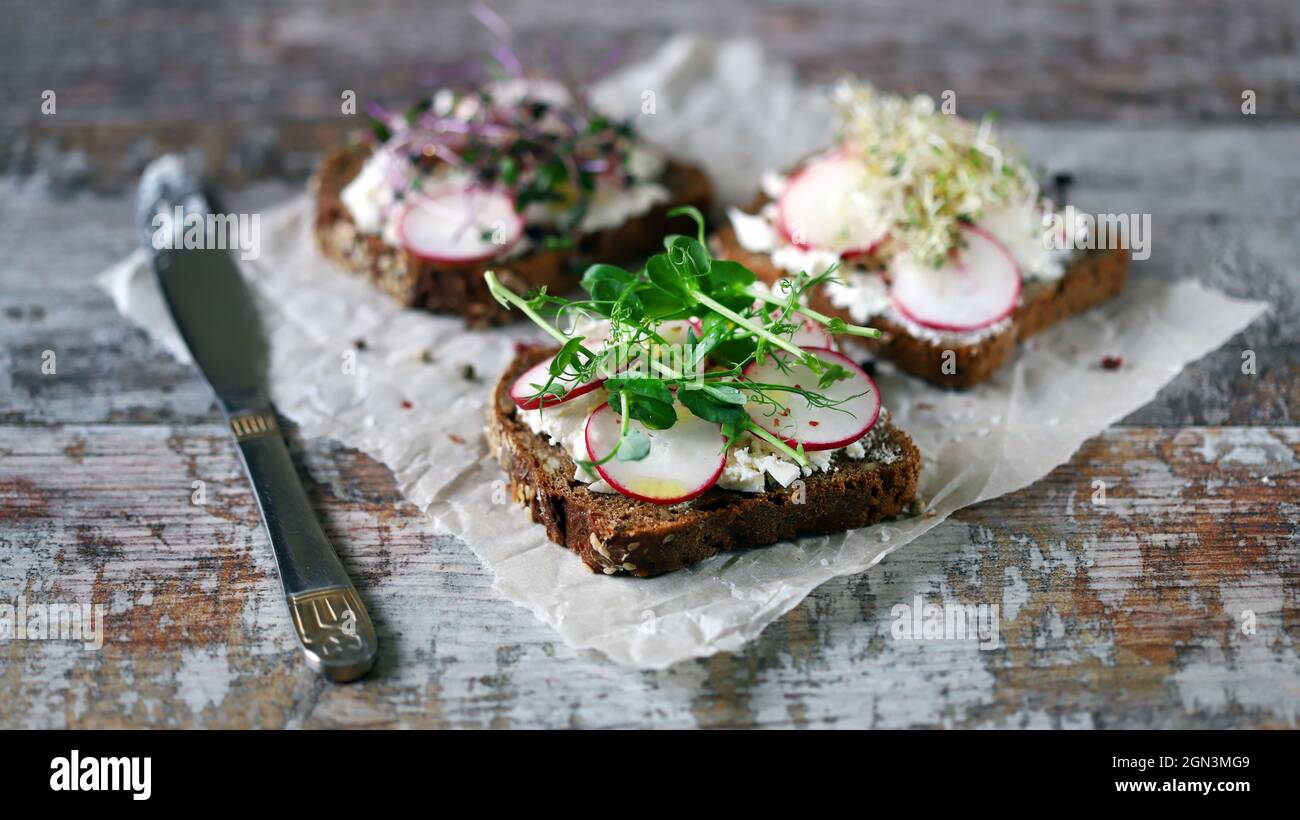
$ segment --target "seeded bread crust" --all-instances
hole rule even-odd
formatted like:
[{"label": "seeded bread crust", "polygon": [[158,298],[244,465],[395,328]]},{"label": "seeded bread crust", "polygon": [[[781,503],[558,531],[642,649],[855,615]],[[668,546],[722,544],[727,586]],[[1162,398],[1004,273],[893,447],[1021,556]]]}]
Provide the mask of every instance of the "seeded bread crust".
[{"label": "seeded bread crust", "polygon": [[516,257],[462,265],[433,263],[388,244],[379,236],[360,233],[340,197],[342,190],[356,176],[372,149],[366,144],[354,144],[335,151],[325,159],[312,182],[316,206],[314,228],[320,251],[344,267],[363,276],[404,306],[462,315],[473,326],[500,324],[517,319],[493,300],[482,277],[485,270],[493,269],[504,284],[520,293],[531,292],[545,286],[551,293],[565,293],[577,287],[584,259],[627,260],[657,252],[665,234],[694,231],[694,223],[684,217],[668,218],[669,209],[688,204],[707,212],[711,196],[711,184],[702,169],[679,162],[669,162],[662,182],[670,191],[669,201],[619,226],[582,235],[571,250],[533,250]]},{"label": "seeded bread crust", "polygon": [[[1025,282],[1020,303],[1005,328],[967,343],[914,335],[907,327],[882,316],[873,317],[866,323],[883,331],[881,340],[867,342],[881,357],[891,361],[905,371],[945,388],[966,388],[985,382],[1010,359],[1017,343],[1069,317],[1114,297],[1124,288],[1130,257],[1126,249],[1088,251],[1080,256],[1057,282]],[[714,254],[737,261],[754,271],[759,278],[769,284],[790,275],[773,264],[770,256],[745,250],[738,242],[732,225],[726,225],[712,236]],[[832,305],[824,287],[808,297],[812,309],[853,322],[848,310]],[[950,349],[954,355],[951,373],[944,373],[944,353]]]},{"label": "seeded bread crust", "polygon": [[572,477],[576,467],[564,449],[535,434],[519,420],[508,389],[527,368],[554,353],[555,349],[529,348],[522,351],[498,382],[488,414],[486,432],[490,450],[507,474],[514,501],[530,510],[532,520],[545,525],[550,539],[576,553],[592,572],[650,577],[683,567],[730,550],[767,545],[802,535],[834,533],[878,523],[909,512],[915,496],[921,457],[910,437],[883,418],[871,433],[869,452],[889,453],[893,460],[888,464],[837,457],[836,469],[803,478],[803,487],[782,488],[769,479],[767,492],[759,494],[735,492],[714,487],[696,499],[671,506],[656,505],[615,494],[593,492]]}]

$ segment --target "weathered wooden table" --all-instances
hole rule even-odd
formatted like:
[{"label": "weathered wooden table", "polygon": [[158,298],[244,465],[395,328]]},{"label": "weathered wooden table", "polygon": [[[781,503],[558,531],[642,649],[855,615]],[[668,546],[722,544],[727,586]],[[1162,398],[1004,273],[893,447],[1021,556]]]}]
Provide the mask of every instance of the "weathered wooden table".
[{"label": "weathered wooden table", "polygon": [[[0,640],[0,727],[201,726],[901,726],[1212,727],[1295,726],[1300,720],[1300,345],[1299,127],[1295,123],[1295,72],[1255,57],[1276,36],[1260,23],[1237,27],[1221,56],[1230,65],[1259,70],[1291,95],[1260,120],[1232,116],[1245,77],[1184,73],[1181,93],[1162,93],[1158,60],[1111,79],[1138,112],[1134,123],[1041,124],[1057,115],[1042,93],[996,100],[1038,124],[1012,128],[1033,154],[1067,141],[1085,206],[1154,214],[1155,254],[1134,275],[1199,278],[1227,292],[1270,301],[1268,316],[1180,375],[1155,401],[1084,446],[1068,463],[1022,492],[970,508],[862,576],[827,584],[742,651],[656,673],[637,673],[566,649],[544,625],[492,594],[489,578],[463,543],[432,536],[380,464],[329,441],[292,439],[314,503],[375,617],[384,651],[374,675],[356,686],[329,686],[305,669],[294,649],[265,536],[227,434],[202,383],[117,315],[91,276],[133,248],[129,199],[121,190],[123,175],[160,145],[196,141],[218,152],[263,135],[271,170],[294,169],[341,126],[300,119],[269,126],[162,127],[136,117],[120,123],[101,104],[105,96],[152,113],[149,80],[116,76],[117,86],[90,83],[84,66],[20,58],[5,80],[17,93],[67,83],[68,122],[4,120],[10,138],[0,199],[0,603],[94,602],[106,608],[105,645],[95,652],[67,642]],[[890,609],[919,595],[929,602],[991,602],[1001,606],[1000,649],[982,652],[969,643],[895,641]],[[853,14],[832,3],[822,10],[771,9],[749,26],[814,74],[826,72],[809,40],[846,37],[835,24]],[[291,75],[305,72],[292,46],[353,26],[369,43],[416,12],[322,20],[287,2],[273,47],[256,40],[246,61],[273,51]],[[894,37],[893,50],[920,65],[910,43],[936,42],[945,29],[912,22],[893,35],[860,23],[862,40]],[[235,195],[242,211],[291,195],[291,183],[260,183]],[[248,91],[180,73],[176,85],[226,102]],[[961,39],[939,68],[994,51],[1001,36],[986,32],[975,46]],[[1068,39],[1051,57],[1084,64],[1106,58]],[[1094,121],[1107,111],[1105,91],[1093,81],[1081,104]],[[717,31],[728,21],[673,5],[669,14]],[[587,22],[601,31],[650,25],[594,17]],[[587,8],[563,3],[550,24],[582,18]],[[210,37],[229,39],[233,31],[217,18],[203,18]],[[1106,507],[1091,504],[1094,479],[1108,482]],[[1212,28],[1214,16],[1198,6],[1187,25]],[[194,480],[205,481],[208,504],[191,505]],[[1242,373],[1244,350],[1254,350],[1259,372]],[[233,149],[216,157],[224,171],[243,154]],[[74,32],[101,15],[68,18]],[[123,91],[143,81],[145,102]],[[997,98],[1001,85],[977,86]]]}]

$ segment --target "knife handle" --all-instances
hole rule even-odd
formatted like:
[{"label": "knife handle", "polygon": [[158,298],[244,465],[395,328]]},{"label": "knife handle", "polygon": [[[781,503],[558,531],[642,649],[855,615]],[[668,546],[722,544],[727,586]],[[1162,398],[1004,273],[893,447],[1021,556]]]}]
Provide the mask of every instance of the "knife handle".
[{"label": "knife handle", "polygon": [[291,617],[308,665],[332,681],[347,682],[363,676],[373,665],[377,651],[377,640],[372,622],[337,555],[321,527],[296,472],[273,411],[232,414],[229,419],[270,540]]}]

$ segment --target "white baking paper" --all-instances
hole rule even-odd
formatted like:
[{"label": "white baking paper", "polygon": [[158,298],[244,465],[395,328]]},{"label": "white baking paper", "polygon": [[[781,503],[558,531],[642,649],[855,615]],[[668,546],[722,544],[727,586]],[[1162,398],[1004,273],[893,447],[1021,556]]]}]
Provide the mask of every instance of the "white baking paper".
[{"label": "white baking paper", "polygon": [[[878,379],[885,402],[925,455],[920,492],[929,510],[926,515],[829,537],[818,537],[722,556],[660,579],[594,576],[512,503],[480,431],[493,380],[512,357],[516,340],[539,335],[524,325],[490,333],[464,331],[461,321],[398,309],[381,294],[320,258],[310,238],[310,204],[305,195],[264,216],[261,259],[245,265],[272,347],[271,392],[276,406],[308,436],[333,438],[389,465],[403,493],[428,515],[434,529],[460,537],[482,560],[501,594],[552,626],[570,646],[599,651],[621,664],[649,669],[740,647],[830,578],[861,572],[967,505],[1024,487],[1063,463],[1081,443],[1150,400],[1183,366],[1219,346],[1262,312],[1264,304],[1231,299],[1190,280],[1172,283],[1144,279],[1138,267],[1121,299],[1060,325],[1020,348],[1014,363],[982,387],[963,393],[945,392],[882,367]],[[788,69],[770,64],[752,43],[712,44],[686,37],[671,40],[652,58],[603,83],[593,98],[612,111],[636,113],[642,129],[661,145],[704,164],[715,178],[725,204],[749,200],[764,169],[785,167],[829,139],[830,113],[823,94],[798,87]],[[186,357],[141,252],[100,276],[120,311],[182,359]],[[1104,370],[1098,362],[1111,353],[1124,356],[1120,370]],[[382,588],[365,594],[382,599]]]}]

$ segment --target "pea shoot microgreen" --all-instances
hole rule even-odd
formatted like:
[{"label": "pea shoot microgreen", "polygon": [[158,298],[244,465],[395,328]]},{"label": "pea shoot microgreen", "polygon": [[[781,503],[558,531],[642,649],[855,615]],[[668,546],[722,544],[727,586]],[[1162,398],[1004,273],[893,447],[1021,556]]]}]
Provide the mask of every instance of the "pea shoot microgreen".
[{"label": "pea shoot microgreen", "polygon": [[[505,287],[491,270],[484,274],[489,290],[504,307],[521,311],[560,345],[544,384],[534,385],[545,412],[546,397],[564,397],[567,384],[582,384],[604,376],[609,406],[621,419],[620,440],[605,459],[640,460],[650,452],[650,439],[629,424],[634,419],[652,431],[671,428],[678,420],[678,405],[703,420],[720,425],[728,448],[746,435],[758,438],[802,466],[810,464],[801,446],[793,447],[752,420],[745,404],[759,404],[768,416],[785,408],[782,399],[796,393],[815,407],[835,408],[840,403],[819,392],[851,375],[846,369],[802,349],[790,340],[806,318],[823,325],[830,334],[879,338],[878,329],[849,324],[804,306],[804,294],[834,277],[833,268],[814,276],[803,273],[770,291],[758,284],[754,273],[736,261],[712,258],[706,246],[703,215],[695,207],[680,207],[669,214],[689,216],[697,225],[697,236],[671,235],[664,240],[665,251],[651,257],[638,273],[605,263],[589,266],[580,283],[587,298],[568,299],[541,291],[527,298]],[[801,364],[818,377],[817,389],[752,381],[745,376],[746,366],[771,358],[784,371]],[[698,320],[687,333],[686,353],[672,366],[660,362],[654,347],[667,343],[661,332],[666,322],[684,319]],[[563,331],[559,325],[576,316],[609,319],[609,337],[600,347],[578,333]],[[651,366],[609,373],[615,362],[648,362]]]}]

